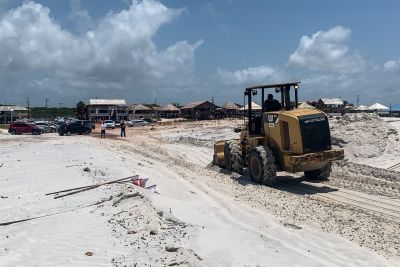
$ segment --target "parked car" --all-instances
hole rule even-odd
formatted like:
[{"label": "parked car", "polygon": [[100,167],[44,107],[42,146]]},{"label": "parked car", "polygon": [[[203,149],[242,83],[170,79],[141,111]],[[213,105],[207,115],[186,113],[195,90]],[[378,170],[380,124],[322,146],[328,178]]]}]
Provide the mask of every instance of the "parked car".
[{"label": "parked car", "polygon": [[11,124],[10,124],[8,132],[11,134],[18,134],[29,133],[33,135],[39,135],[42,133],[42,129],[35,125],[30,123],[22,122],[15,122]]},{"label": "parked car", "polygon": [[157,120],[150,118],[145,118],[142,120],[149,123],[153,123],[158,121]]},{"label": "parked car", "polygon": [[53,133],[57,131],[57,127],[49,123],[41,121],[37,121],[39,122],[35,122],[35,125],[42,129],[44,133]]},{"label": "parked car", "polygon": [[149,123],[143,120],[139,119],[137,120],[131,120],[127,122],[128,127],[141,126],[146,125]]},{"label": "parked car", "polygon": [[122,127],[121,126],[121,122],[120,121],[116,121],[115,123],[115,127],[118,128]]},{"label": "parked car", "polygon": [[88,126],[91,130],[95,129],[95,123],[87,120],[75,120],[75,122],[81,123],[83,125]]},{"label": "parked car", "polygon": [[72,134],[87,134],[91,133],[91,129],[88,124],[82,124],[84,123],[74,121],[68,124],[64,124],[59,127],[58,132],[60,136],[66,135],[69,136]]},{"label": "parked car", "polygon": [[110,128],[115,129],[115,125],[114,121],[110,120],[105,120],[104,123],[106,126],[106,128]]},{"label": "parked car", "polygon": [[66,123],[65,121],[57,121],[57,126],[56,124],[57,130],[58,132],[59,127],[63,125],[63,124],[67,124]]}]

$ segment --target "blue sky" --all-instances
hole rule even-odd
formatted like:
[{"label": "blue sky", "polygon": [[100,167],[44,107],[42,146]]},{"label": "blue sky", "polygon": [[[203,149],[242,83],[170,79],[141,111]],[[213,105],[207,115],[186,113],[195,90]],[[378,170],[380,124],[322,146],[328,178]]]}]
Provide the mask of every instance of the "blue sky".
[{"label": "blue sky", "polygon": [[397,30],[400,2],[392,0],[384,1],[254,1],[225,0],[215,1],[152,0],[136,1],[81,0],[61,1],[14,1],[0,0],[0,81],[3,85],[0,89],[0,102],[21,104],[29,95],[34,105],[43,105],[45,98],[50,98],[50,103],[56,107],[60,101],[70,106],[82,99],[86,101],[90,98],[126,98],[128,103],[151,102],[156,98],[159,103],[178,102],[182,104],[192,101],[214,98],[220,105],[227,100],[242,102],[243,87],[255,84],[297,80],[302,81],[301,99],[311,100],[321,97],[341,97],[353,103],[359,94],[362,104],[382,103],[387,105],[400,102],[398,85],[400,81],[400,37]]}]

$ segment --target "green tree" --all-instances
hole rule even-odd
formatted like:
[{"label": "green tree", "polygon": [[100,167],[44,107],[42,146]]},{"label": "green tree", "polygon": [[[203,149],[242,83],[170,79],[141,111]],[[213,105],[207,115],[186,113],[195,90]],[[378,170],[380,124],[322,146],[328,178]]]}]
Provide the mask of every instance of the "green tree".
[{"label": "green tree", "polygon": [[76,108],[77,116],[79,119],[83,119],[83,118],[85,114],[86,105],[83,101],[79,101],[76,105]]}]

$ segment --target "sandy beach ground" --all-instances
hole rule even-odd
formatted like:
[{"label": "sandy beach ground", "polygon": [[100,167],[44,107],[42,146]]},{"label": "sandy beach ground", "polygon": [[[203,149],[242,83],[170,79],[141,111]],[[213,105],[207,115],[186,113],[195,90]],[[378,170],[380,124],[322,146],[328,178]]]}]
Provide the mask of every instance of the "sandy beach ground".
[{"label": "sandy beach ground", "polygon": [[[238,137],[232,130],[243,121],[183,122],[127,129],[127,138],[119,138],[117,129],[108,131],[106,139],[100,139],[97,130],[90,136],[60,136],[53,134],[38,136],[18,136],[0,135],[0,223],[42,216],[44,217],[0,227],[0,266],[399,266],[400,256],[400,206],[398,173],[383,170],[377,173],[375,167],[367,166],[360,171],[358,163],[346,161],[335,166],[330,180],[322,183],[305,181],[300,174],[279,173],[277,185],[272,188],[251,183],[247,176],[227,172],[211,165],[213,143],[217,140]],[[122,178],[132,175],[149,178],[147,185],[157,184],[155,192],[128,183],[107,185],[77,194],[55,199],[45,193]]]}]

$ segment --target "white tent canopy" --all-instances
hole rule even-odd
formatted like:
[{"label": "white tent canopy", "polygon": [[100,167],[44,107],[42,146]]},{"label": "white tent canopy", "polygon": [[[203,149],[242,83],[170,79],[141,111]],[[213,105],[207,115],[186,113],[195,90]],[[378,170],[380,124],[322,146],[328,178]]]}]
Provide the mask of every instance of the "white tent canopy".
[{"label": "white tent canopy", "polygon": [[360,105],[360,106],[354,108],[354,110],[361,111],[366,111],[370,110],[370,108],[364,105]]},{"label": "white tent canopy", "polygon": [[382,110],[380,111],[385,110],[389,110],[389,108],[381,104],[377,103],[374,104],[369,107],[370,110]]},{"label": "white tent canopy", "polygon": [[[251,109],[255,111],[257,110],[261,110],[262,109],[261,106],[254,102],[251,102]],[[245,105],[245,106],[239,109],[239,110],[243,111],[244,110],[248,110],[248,104]]]}]

